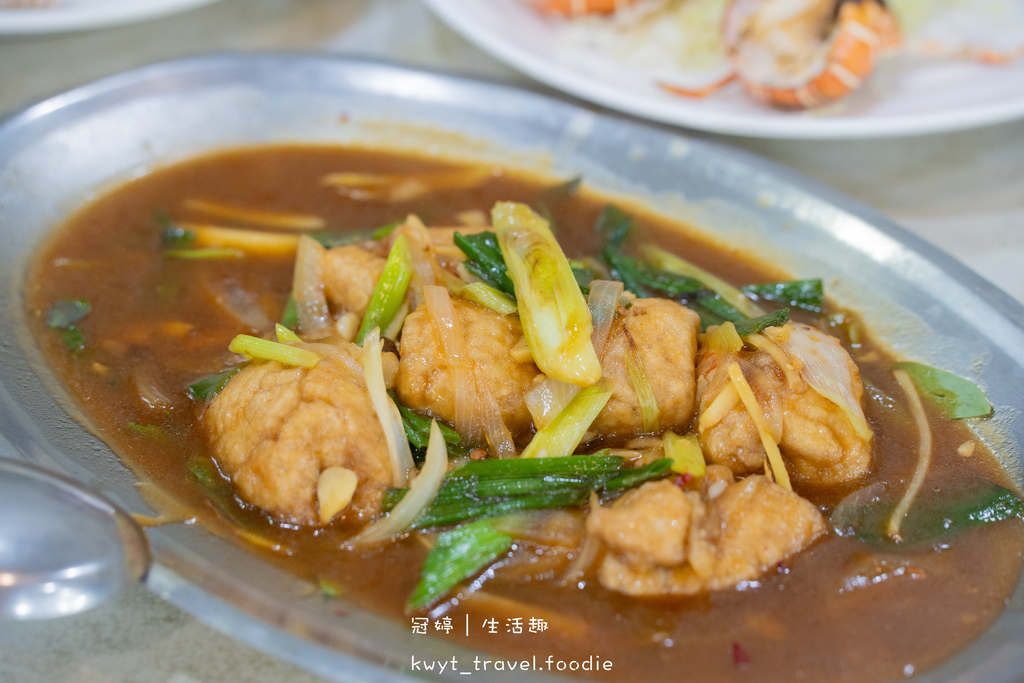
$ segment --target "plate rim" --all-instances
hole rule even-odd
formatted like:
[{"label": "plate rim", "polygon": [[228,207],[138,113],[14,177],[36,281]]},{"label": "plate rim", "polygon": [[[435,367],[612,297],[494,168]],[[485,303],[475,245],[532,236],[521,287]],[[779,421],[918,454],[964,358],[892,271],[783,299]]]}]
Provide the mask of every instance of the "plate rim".
[{"label": "plate rim", "polygon": [[144,21],[185,11],[214,3],[220,0],[114,0],[101,5],[64,8],[0,10],[0,35],[27,35],[70,32],[119,26]]}]

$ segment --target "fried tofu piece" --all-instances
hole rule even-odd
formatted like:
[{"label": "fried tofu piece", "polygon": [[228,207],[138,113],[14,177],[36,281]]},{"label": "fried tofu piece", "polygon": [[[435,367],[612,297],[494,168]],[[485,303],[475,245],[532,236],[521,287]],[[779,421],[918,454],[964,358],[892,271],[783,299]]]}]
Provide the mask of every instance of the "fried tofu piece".
[{"label": "fried tofu piece", "polygon": [[370,400],[357,359],[361,350],[353,344],[341,343],[336,354],[329,355],[311,369],[287,367],[275,362],[254,362],[235,375],[210,405],[203,418],[219,466],[234,482],[243,498],[280,520],[297,524],[318,524],[316,489],[321,471],[336,465],[354,471],[359,479],[355,495],[344,515],[348,520],[367,519],[378,511],[382,491],[392,483],[391,465],[384,434]]}]

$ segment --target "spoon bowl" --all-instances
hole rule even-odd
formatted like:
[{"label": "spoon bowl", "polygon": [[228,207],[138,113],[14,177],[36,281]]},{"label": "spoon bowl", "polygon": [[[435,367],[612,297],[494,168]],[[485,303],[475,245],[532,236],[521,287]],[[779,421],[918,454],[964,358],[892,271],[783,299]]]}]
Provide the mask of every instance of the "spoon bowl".
[{"label": "spoon bowl", "polygon": [[150,563],[148,542],[143,532],[130,516],[96,491],[71,479],[22,462],[0,458],[0,619],[31,620],[55,618],[88,610],[114,597],[145,575]]}]

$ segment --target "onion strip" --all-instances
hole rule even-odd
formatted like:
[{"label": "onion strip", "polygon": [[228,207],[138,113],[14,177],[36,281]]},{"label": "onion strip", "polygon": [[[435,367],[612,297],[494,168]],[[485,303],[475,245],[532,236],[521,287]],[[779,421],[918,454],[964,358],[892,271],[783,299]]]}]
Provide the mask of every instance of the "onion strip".
[{"label": "onion strip", "polygon": [[324,247],[311,237],[304,235],[300,237],[297,249],[292,291],[293,298],[295,302],[299,331],[308,338],[322,338],[329,334],[331,327],[331,319],[326,299],[323,273]]},{"label": "onion strip", "polygon": [[348,541],[348,545],[365,545],[380,542],[407,530],[434,500],[443,481],[448,466],[447,447],[436,420],[432,420],[429,439],[423,468],[412,482],[407,493],[386,517],[379,519],[364,529],[356,536]]},{"label": "onion strip", "polygon": [[893,371],[894,376],[907,398],[911,412],[915,420],[919,434],[918,462],[910,484],[891,515],[887,527],[887,535],[897,542],[901,540],[900,531],[901,524],[923,484],[930,465],[932,446],[932,435],[920,397],[912,381],[906,371],[899,369]]},{"label": "onion strip", "polygon": [[796,389],[799,385],[799,377],[797,371],[792,362],[781,347],[769,338],[761,334],[752,334],[747,337],[747,342],[770,356],[783,373],[786,379],[787,387],[791,389]]},{"label": "onion strip", "polygon": [[860,403],[855,396],[853,387],[854,379],[848,355],[838,341],[828,335],[806,325],[796,324],[788,328],[789,332],[788,338],[779,344],[789,356],[797,359],[802,363],[801,377],[811,388],[846,412],[857,435],[866,442],[872,438],[872,431],[866,420]]},{"label": "onion strip", "polygon": [[476,392],[476,396],[480,409],[481,426],[492,456],[499,458],[514,458],[517,454],[515,445],[509,429],[504,422],[499,408],[489,389],[481,372],[480,366],[473,363]]},{"label": "onion strip", "polygon": [[374,328],[364,339],[362,358],[363,372],[368,392],[384,433],[388,448],[392,470],[393,487],[404,487],[408,480],[408,473],[414,466],[410,448],[399,412],[387,394],[382,365],[382,342],[378,329]]},{"label": "onion strip", "polygon": [[473,364],[466,351],[464,334],[461,323],[457,316],[447,289],[439,286],[427,286],[422,289],[427,312],[436,330],[449,370],[449,389],[452,393],[453,409],[453,425],[458,433],[471,444],[480,444],[482,437],[480,422],[476,417],[475,405],[477,401],[476,383],[473,371]]},{"label": "onion strip", "polygon": [[740,399],[750,416],[758,432],[770,466],[772,477],[778,484],[787,490],[792,491],[792,486],[780,452],[777,444],[772,436],[764,415],[757,401],[749,384],[743,375],[739,363],[734,361],[728,367],[728,376]]},{"label": "onion strip", "polygon": [[587,303],[591,313],[593,329],[592,336],[592,343],[596,354],[599,360],[603,359],[603,354],[619,305],[619,299],[622,294],[624,287],[623,283],[617,281],[595,280],[590,283],[590,290]]}]

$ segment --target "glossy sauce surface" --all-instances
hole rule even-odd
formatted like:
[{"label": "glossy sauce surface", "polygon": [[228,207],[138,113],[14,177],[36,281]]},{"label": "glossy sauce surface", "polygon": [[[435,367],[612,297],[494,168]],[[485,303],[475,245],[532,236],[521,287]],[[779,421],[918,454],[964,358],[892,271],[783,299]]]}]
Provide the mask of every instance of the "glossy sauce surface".
[{"label": "glossy sauce surface", "polygon": [[[154,172],[92,203],[57,231],[38,256],[26,287],[26,301],[38,340],[53,369],[107,442],[138,472],[178,498],[222,534],[238,527],[264,541],[251,550],[303,577],[341,588],[347,598],[408,624],[403,605],[414,585],[427,547],[416,536],[365,553],[336,550],[351,528],[297,529],[279,525],[235,498],[228,480],[203,478],[212,459],[200,419],[205,405],[187,395],[187,385],[234,362],[226,347],[236,334],[257,332],[227,312],[222,301],[240,291],[271,321],[279,319],[292,286],[292,257],[250,257],[228,260],[164,259],[161,214],[173,220],[199,220],[184,204],[194,198],[260,209],[322,216],[329,230],[363,232],[417,213],[427,225],[455,225],[462,210],[487,211],[498,199],[547,204],[553,215],[560,239],[570,258],[586,254],[598,246],[591,228],[605,201],[584,192],[572,198],[551,191],[554,182],[497,169],[489,180],[472,188],[444,189],[400,203],[348,198],[320,181],[329,172],[411,173],[443,167],[435,161],[340,148],[280,147],[233,151]],[[522,543],[472,597],[459,599],[442,614],[459,626],[448,638],[498,655],[612,662],[610,671],[583,674],[615,680],[873,681],[895,679],[937,663],[977,636],[997,617],[1018,578],[1024,546],[1019,522],[996,523],[934,547],[877,551],[855,539],[829,535],[758,582],[693,598],[633,599],[603,590],[591,576],[578,585],[562,586],[556,581],[572,555],[545,555]],[[866,383],[865,412],[875,432],[874,463],[868,479],[848,488],[797,490],[827,512],[854,488],[885,480],[900,490],[911,480],[918,437],[890,369],[891,361],[866,338],[850,346],[845,325],[831,329],[847,343]],[[638,213],[638,225],[648,238],[738,285],[781,279],[784,275],[695,237],[681,226]],[[972,437],[963,426],[930,416],[935,448],[927,495],[951,495],[977,479],[1005,479],[983,448],[967,459],[956,448]],[[46,327],[46,315],[55,300],[87,298],[92,311],[77,324],[84,338],[84,349],[71,354],[58,332]],[[544,620],[546,632],[529,633],[530,619]],[[522,633],[506,633],[514,618],[522,618]],[[494,635],[483,624],[493,617],[499,624]]]}]

